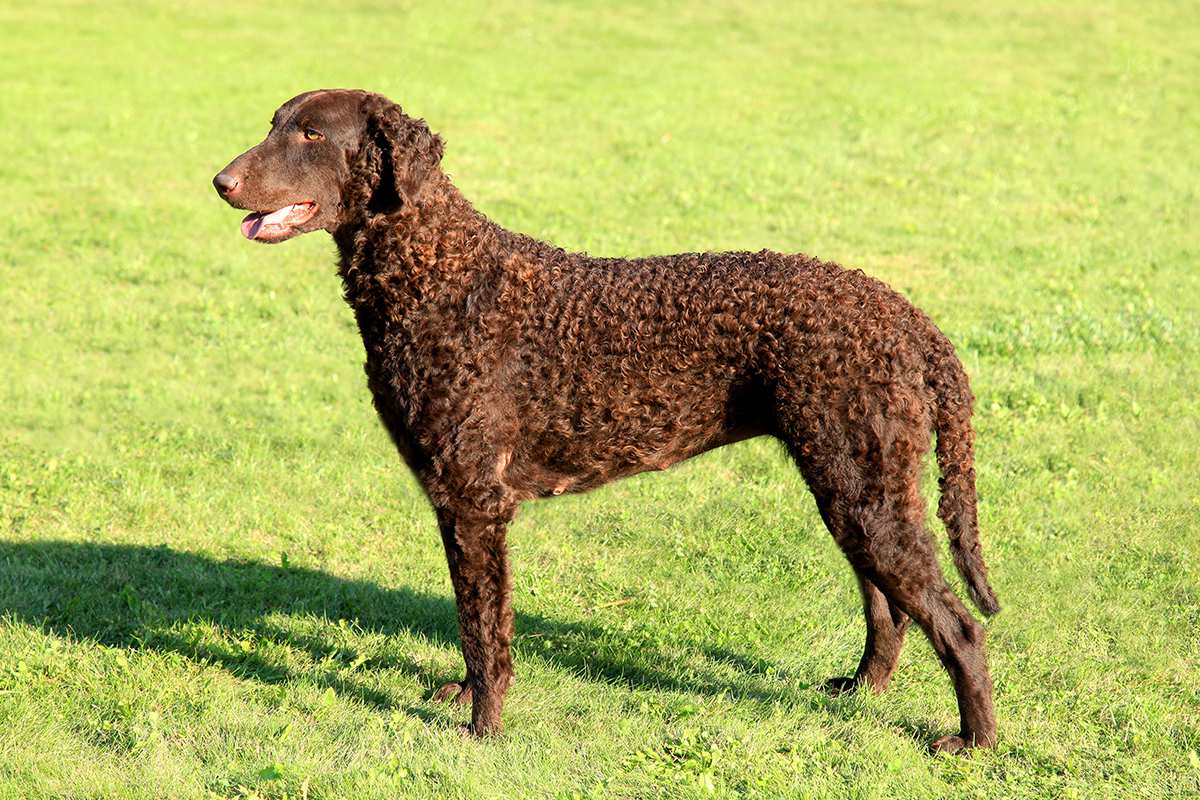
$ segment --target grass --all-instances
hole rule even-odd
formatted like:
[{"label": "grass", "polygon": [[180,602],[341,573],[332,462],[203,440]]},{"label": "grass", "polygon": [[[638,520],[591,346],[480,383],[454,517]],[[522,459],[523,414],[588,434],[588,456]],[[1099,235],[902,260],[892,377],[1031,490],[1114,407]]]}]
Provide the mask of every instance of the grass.
[{"label": "grass", "polygon": [[[1200,140],[1200,23],[1188,3],[734,3],[397,5],[288,3],[10,4],[0,9],[0,187],[0,798],[742,797],[1179,797],[1200,795],[1200,422],[1200,289],[1196,142]],[[424,699],[461,670],[451,596],[431,513],[373,416],[361,371],[362,352],[324,234],[269,249],[247,244],[207,183],[219,167],[263,136],[275,105],[305,88],[362,85],[391,95],[447,137],[446,165],[468,196],[502,224],[605,256],[765,246],[831,258],[886,278],[934,316],[959,347],[975,385],[984,548],[1005,610],[987,624],[1001,733],[998,748],[966,758],[929,757],[926,743],[957,724],[950,685],[925,641],[912,637],[890,693],[827,699],[814,687],[857,663],[863,633],[855,585],[796,474],[773,444],[755,440],[587,494],[527,505],[514,526],[518,671],[502,740],[466,742],[454,731],[465,713]]]}]

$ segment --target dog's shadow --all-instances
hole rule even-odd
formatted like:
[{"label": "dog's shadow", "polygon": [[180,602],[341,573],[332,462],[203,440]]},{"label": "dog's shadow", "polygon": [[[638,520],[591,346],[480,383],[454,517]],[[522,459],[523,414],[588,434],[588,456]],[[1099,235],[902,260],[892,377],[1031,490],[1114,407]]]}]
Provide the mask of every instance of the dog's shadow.
[{"label": "dog's shadow", "polygon": [[[210,557],[159,547],[50,541],[30,543],[0,543],[0,613],[55,634],[83,638],[118,647],[173,652],[197,662],[218,665],[240,677],[276,685],[302,676],[381,709],[399,709],[429,721],[428,706],[413,703],[421,697],[394,697],[371,682],[372,667],[401,671],[427,689],[457,677],[389,649],[385,658],[368,660],[366,672],[342,668],[357,657],[321,620],[345,620],[358,631],[389,636],[408,633],[457,652],[456,612],[451,597],[404,588],[385,588],[368,581],[344,579],[313,569]],[[535,658],[580,677],[629,687],[730,697],[766,703],[795,702],[795,682],[781,680],[780,670],[762,659],[735,658],[728,651],[688,646],[699,656],[685,672],[673,670],[671,654],[612,646],[603,630],[586,623],[556,620],[517,610],[518,658]],[[314,665],[299,671],[262,646],[275,643],[307,653]],[[316,624],[279,625],[279,615],[305,617]]]}]

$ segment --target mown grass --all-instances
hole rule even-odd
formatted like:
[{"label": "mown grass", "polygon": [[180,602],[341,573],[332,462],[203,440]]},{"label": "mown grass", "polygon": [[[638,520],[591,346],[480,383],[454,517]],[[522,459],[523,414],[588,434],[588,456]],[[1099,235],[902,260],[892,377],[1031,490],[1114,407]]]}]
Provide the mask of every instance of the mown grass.
[{"label": "mown grass", "polygon": [[[1200,793],[1200,557],[1197,168],[1200,127],[1200,24],[1187,3],[859,3],[442,5],[45,3],[0,8],[0,204],[0,797],[1180,797]],[[787,460],[767,441],[744,442],[663,473],[525,508],[512,530],[519,634],[505,738],[479,743],[456,734],[464,712],[426,702],[432,687],[460,673],[451,596],[430,512],[373,417],[361,372],[361,346],[334,274],[332,244],[318,234],[273,249],[249,245],[207,184],[214,171],[262,136],[275,105],[305,88],[338,85],[379,89],[428,119],[448,140],[446,164],[468,196],[504,225],[604,255],[768,246],[831,258],[886,278],[932,314],[959,346],[977,390],[981,516],[987,556],[1005,611],[987,624],[1001,732],[998,748],[962,759],[927,756],[927,741],[957,724],[950,685],[925,642],[913,636],[890,693],[827,699],[815,687],[856,664],[863,635],[854,583]]]}]

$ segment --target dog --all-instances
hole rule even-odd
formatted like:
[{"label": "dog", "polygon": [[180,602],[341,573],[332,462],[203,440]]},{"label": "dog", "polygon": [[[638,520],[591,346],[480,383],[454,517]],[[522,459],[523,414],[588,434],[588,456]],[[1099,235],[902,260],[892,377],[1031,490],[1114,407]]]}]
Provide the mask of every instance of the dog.
[{"label": "dog", "polygon": [[877,279],[805,256],[760,252],[695,253],[635,259],[588,257],[504,229],[473,208],[442,170],[443,140],[379,93],[337,89],[305,92],[278,108],[266,139],[231,162],[212,181],[226,203],[249,212],[240,228],[250,240],[274,244],[317,229],[330,232],[339,251],[339,275],[365,344],[367,381],[378,415],[435,509],[456,598],[465,676],[438,689],[435,698],[472,704],[471,734],[499,734],[504,697],[512,679],[513,614],[506,530],[522,500],[583,491],[644,470],[662,470],[702,452],[750,437],[772,436],[784,444],[814,496],[820,516],[858,576],[867,627],[866,648],[854,676],[831,679],[829,690],[886,689],[911,619],[922,628],[954,682],[961,730],[933,741],[932,749],[949,752],[995,744],[995,718],[982,629],[944,580],[926,524],[920,482],[922,460],[935,433],[941,492],[938,512],[948,532],[954,560],[977,607],[988,615],[999,609],[981,552],[977,526],[971,389],[952,345],[925,314]]}]

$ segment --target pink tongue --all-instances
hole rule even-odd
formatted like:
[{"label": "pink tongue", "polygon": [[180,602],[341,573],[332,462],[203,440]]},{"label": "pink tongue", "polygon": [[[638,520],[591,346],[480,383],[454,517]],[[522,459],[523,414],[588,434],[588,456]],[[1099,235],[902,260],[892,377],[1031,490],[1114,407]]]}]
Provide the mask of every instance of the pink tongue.
[{"label": "pink tongue", "polygon": [[295,203],[269,213],[257,212],[247,215],[241,225],[241,229],[246,239],[254,239],[264,225],[279,225],[284,223],[296,207]]}]

